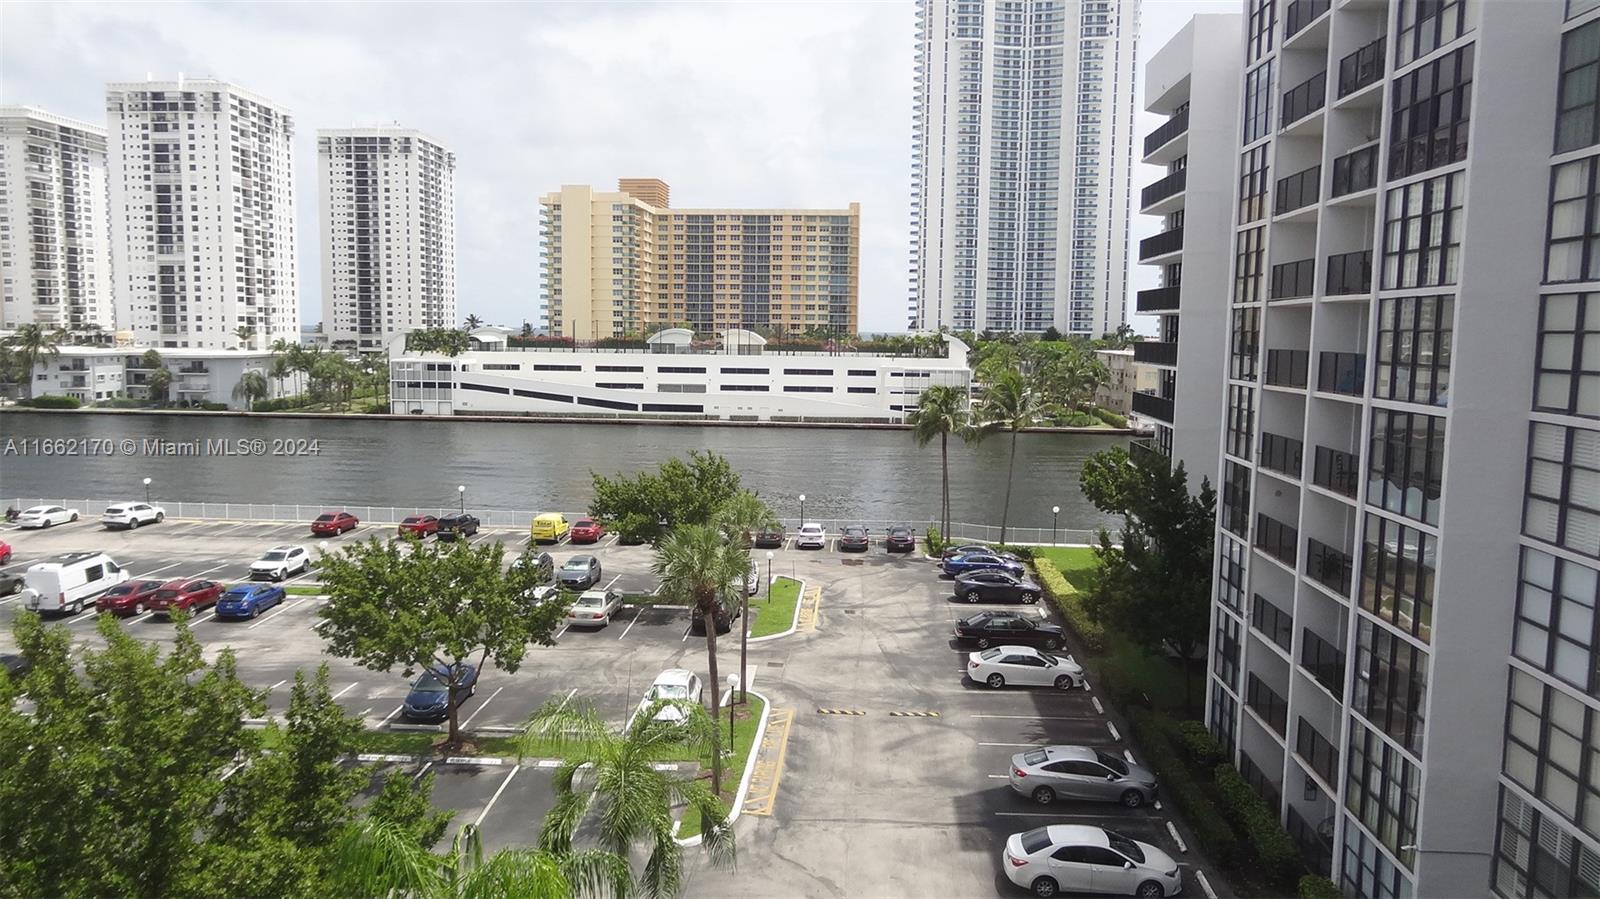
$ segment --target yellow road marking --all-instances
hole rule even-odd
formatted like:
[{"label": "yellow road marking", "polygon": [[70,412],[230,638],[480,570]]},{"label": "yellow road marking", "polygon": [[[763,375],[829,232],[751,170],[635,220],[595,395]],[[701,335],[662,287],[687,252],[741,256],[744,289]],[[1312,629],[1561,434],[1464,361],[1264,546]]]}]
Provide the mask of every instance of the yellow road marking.
[{"label": "yellow road marking", "polygon": [[774,709],[769,717],[768,725],[760,748],[743,810],[743,814],[767,816],[772,815],[785,759],[790,728],[795,714],[792,709]]},{"label": "yellow road marking", "polygon": [[810,586],[802,598],[797,627],[800,632],[816,632],[821,594],[820,587]]}]

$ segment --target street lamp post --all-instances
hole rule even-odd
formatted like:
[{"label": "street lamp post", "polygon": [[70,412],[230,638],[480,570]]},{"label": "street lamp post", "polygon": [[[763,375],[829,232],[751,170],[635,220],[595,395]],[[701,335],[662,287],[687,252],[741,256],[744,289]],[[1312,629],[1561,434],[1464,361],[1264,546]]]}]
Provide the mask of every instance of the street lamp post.
[{"label": "street lamp post", "polygon": [[770,592],[772,584],[772,579],[771,570],[774,554],[771,550],[766,553],[767,565],[767,598],[770,605]]},{"label": "street lamp post", "polygon": [[804,511],[806,498],[804,494],[800,494],[798,498],[800,505],[800,523],[802,527],[806,523]]},{"label": "street lamp post", "polygon": [[458,495],[460,502],[460,511],[463,515],[465,511],[464,502],[464,497],[465,485],[458,485]]},{"label": "street lamp post", "polygon": [[145,492],[146,502],[147,506],[150,502],[150,487],[152,480],[149,476],[142,479]]},{"label": "street lamp post", "polygon": [[729,697],[728,706],[730,721],[730,725],[728,749],[731,753],[734,731],[734,691],[738,689],[741,683],[741,679],[739,675],[728,675],[727,681],[729,686]]},{"label": "street lamp post", "polygon": [[1052,507],[1052,545],[1057,545],[1057,524],[1060,507],[1057,505]]}]

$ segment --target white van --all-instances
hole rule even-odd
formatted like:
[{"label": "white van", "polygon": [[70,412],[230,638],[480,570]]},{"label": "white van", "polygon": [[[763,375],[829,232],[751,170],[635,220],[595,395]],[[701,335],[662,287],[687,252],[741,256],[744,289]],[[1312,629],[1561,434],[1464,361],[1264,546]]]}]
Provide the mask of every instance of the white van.
[{"label": "white van", "polygon": [[110,587],[128,580],[128,572],[107,555],[99,552],[78,552],[31,565],[24,572],[23,606],[35,611],[76,613]]}]

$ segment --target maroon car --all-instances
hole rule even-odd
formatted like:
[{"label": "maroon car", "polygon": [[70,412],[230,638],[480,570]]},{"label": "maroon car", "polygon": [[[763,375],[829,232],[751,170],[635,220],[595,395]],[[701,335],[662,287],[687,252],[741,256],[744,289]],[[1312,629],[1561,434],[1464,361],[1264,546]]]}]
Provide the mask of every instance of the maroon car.
[{"label": "maroon car", "polygon": [[423,538],[430,534],[437,534],[439,527],[439,520],[436,516],[428,515],[413,515],[404,519],[398,527],[398,533],[401,537],[410,534]]},{"label": "maroon car", "polygon": [[356,528],[359,524],[359,518],[345,511],[320,514],[311,524],[311,532],[313,536],[334,536]]},{"label": "maroon car", "polygon": [[96,601],[96,610],[102,614],[113,614],[121,617],[125,617],[142,614],[149,605],[152,598],[159,589],[164,586],[164,582],[157,580],[129,580],[114,586],[98,597]]},{"label": "maroon car", "polygon": [[206,580],[174,580],[163,584],[145,604],[154,614],[167,615],[176,607],[191,612],[215,605],[223,591],[223,585],[218,582]]}]

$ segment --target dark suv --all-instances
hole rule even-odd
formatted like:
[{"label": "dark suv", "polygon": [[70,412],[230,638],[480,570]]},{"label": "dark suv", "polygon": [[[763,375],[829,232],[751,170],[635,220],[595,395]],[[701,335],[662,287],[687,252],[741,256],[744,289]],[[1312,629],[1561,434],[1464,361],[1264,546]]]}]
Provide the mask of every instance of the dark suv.
[{"label": "dark suv", "polygon": [[439,520],[436,539],[443,541],[452,541],[458,537],[472,536],[478,533],[480,522],[478,518],[468,513],[459,513],[446,516]]},{"label": "dark suv", "polygon": [[[739,605],[730,603],[719,597],[713,617],[718,635],[731,631],[732,621],[742,613]],[[704,617],[698,610],[692,610],[691,615],[690,635],[705,636]]]},{"label": "dark suv", "polygon": [[757,548],[782,548],[785,540],[784,528],[780,525],[775,527],[764,528],[754,533],[753,545]]}]

